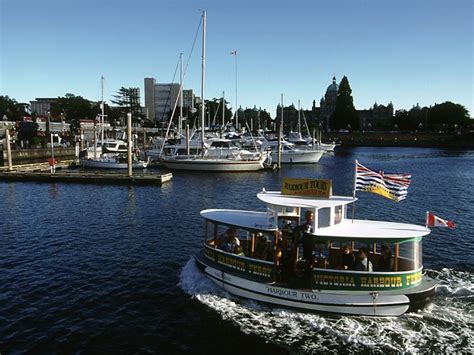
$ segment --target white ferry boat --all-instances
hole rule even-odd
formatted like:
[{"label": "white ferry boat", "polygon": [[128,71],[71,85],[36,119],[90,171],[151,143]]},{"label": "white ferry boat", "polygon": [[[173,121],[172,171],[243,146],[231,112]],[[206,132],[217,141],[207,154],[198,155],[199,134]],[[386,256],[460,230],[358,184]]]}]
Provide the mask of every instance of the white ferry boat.
[{"label": "white ferry boat", "polygon": [[[222,209],[210,209],[202,211],[201,215],[205,220],[205,237],[203,249],[195,255],[196,264],[207,276],[231,294],[260,302],[310,311],[371,316],[397,316],[424,306],[435,292],[436,283],[423,273],[421,246],[423,237],[431,232],[427,227],[404,223],[352,219],[346,217],[348,205],[357,201],[354,197],[332,196],[331,180],[308,180],[303,183],[284,182],[285,188],[280,192],[260,192],[256,197],[266,205],[266,212]],[[320,195],[324,193],[323,197],[293,195],[292,186],[296,189],[302,187],[312,194]]]}]

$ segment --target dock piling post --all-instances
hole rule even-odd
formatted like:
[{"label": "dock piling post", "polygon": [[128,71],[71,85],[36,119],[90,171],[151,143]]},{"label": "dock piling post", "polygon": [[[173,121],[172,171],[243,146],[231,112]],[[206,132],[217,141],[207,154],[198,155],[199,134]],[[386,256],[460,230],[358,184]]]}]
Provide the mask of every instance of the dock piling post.
[{"label": "dock piling post", "polygon": [[11,144],[10,146],[10,135],[8,127],[6,130],[6,141],[7,153],[8,171],[12,171],[13,170],[12,165]]},{"label": "dock piling post", "polygon": [[189,124],[186,124],[186,154],[189,155],[190,155],[190,149],[189,138],[190,140],[189,134],[190,136]]},{"label": "dock piling post", "polygon": [[127,148],[128,176],[132,178],[132,129],[132,125],[131,112],[127,113]]},{"label": "dock piling post", "polygon": [[51,147],[51,164],[50,162],[51,173],[55,173],[55,168],[54,151],[54,134],[52,133],[50,133]]}]

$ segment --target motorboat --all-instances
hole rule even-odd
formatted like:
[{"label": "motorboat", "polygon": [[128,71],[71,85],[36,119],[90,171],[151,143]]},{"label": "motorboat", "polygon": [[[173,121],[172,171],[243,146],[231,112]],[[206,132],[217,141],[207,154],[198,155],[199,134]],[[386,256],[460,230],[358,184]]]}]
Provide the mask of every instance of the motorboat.
[{"label": "motorboat", "polygon": [[[357,197],[332,195],[331,180],[292,179],[283,181],[282,191],[261,191],[256,197],[267,206],[264,211],[235,210],[231,209],[207,209],[200,212],[205,222],[203,248],[195,254],[195,260],[200,270],[229,294],[279,307],[288,307],[305,311],[370,316],[398,316],[423,307],[435,293],[436,283],[424,274],[421,249],[423,237],[431,233],[427,227],[406,223],[355,219],[347,217],[348,205],[356,203]],[[347,252],[353,262],[345,262]],[[293,194],[299,190],[306,194]],[[309,214],[312,218],[303,218]]]},{"label": "motorboat", "polygon": [[[123,154],[105,154],[100,157],[96,158],[84,158],[80,159],[80,164],[83,168],[94,169],[128,169],[127,155]],[[149,161],[139,160],[136,156],[132,160],[132,169],[144,169],[148,167]]]},{"label": "motorboat", "polygon": [[[294,144],[281,139],[281,163],[291,164],[302,163],[316,163],[320,160],[323,155],[324,151],[319,149],[302,149],[296,148]],[[273,160],[276,161],[278,154],[278,140],[267,141],[268,140],[263,142],[262,149],[271,149]]]}]

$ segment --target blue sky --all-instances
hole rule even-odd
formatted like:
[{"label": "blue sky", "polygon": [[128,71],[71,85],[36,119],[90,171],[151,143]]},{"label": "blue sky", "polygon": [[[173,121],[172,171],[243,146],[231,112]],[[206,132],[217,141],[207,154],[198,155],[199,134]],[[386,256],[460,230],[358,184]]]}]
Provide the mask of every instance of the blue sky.
[{"label": "blue sky", "polygon": [[[374,102],[385,104],[392,101],[396,109],[451,101],[465,105],[473,117],[473,1],[404,0],[260,1],[224,1],[80,0],[0,0],[0,95],[6,95],[23,102],[39,97],[57,97],[69,92],[93,100],[100,100],[100,75],[105,76],[105,96],[107,100],[122,86],[141,87],[143,103],[143,77],[155,77],[158,82],[172,82],[180,51],[187,59],[200,18],[199,8],[208,11],[206,98],[220,97],[223,90],[233,106],[235,100],[234,77],[234,57],[230,55],[230,50],[238,50],[238,103],[244,107],[262,106],[275,115],[275,109],[283,92],[285,105],[301,100],[302,107],[310,108],[314,98],[318,104],[335,73],[338,83],[343,75],[347,75],[353,91],[356,108],[369,108]],[[189,64],[185,85],[200,94],[200,37]]]}]

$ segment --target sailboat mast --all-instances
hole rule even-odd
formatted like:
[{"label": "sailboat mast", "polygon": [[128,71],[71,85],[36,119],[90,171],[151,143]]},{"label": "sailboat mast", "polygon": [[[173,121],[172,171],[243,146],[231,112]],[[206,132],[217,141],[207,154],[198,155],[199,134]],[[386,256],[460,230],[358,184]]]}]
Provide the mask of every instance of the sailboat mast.
[{"label": "sailboat mast", "polygon": [[206,37],[206,12],[204,9],[203,14],[203,21],[202,44],[202,66],[201,89],[201,98],[202,102],[201,109],[201,136],[202,152],[204,155],[204,149],[205,131],[204,133],[205,125],[205,106],[204,93],[205,71],[205,49],[206,41],[205,43]]},{"label": "sailboat mast", "polygon": [[180,111],[178,125],[178,131],[180,137],[182,134],[182,129],[183,109],[183,53],[180,53],[180,90],[179,94],[180,98]]},{"label": "sailboat mast", "polygon": [[101,76],[101,143],[103,146],[104,138],[104,109],[105,111],[104,102],[104,87],[104,78],[105,77]]},{"label": "sailboat mast", "polygon": [[301,130],[300,115],[301,111],[300,106],[300,100],[298,100],[298,120],[297,125],[298,129],[298,133],[301,134]]},{"label": "sailboat mast", "polygon": [[221,132],[224,128],[225,124],[225,93],[223,90],[222,95],[222,123]]}]

